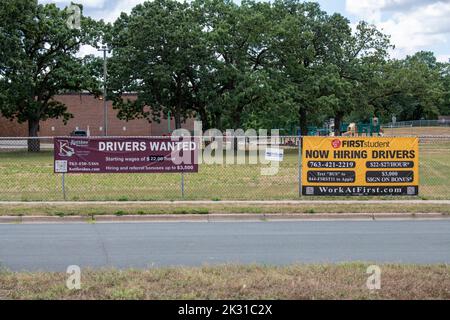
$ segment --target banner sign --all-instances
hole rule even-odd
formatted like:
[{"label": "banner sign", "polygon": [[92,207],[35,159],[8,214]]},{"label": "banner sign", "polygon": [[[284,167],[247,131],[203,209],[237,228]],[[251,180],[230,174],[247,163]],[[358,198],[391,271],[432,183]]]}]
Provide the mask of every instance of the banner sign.
[{"label": "banner sign", "polygon": [[190,137],[144,138],[107,138],[59,137],[54,139],[54,173],[158,173],[181,172],[198,172],[198,139]]},{"label": "banner sign", "polygon": [[280,162],[283,161],[284,155],[284,151],[283,149],[273,148],[266,148],[265,153],[265,160],[270,161],[276,161]]},{"label": "banner sign", "polygon": [[302,195],[331,196],[372,195],[418,195],[419,179],[419,143],[418,138],[370,137],[303,137],[302,164]]}]

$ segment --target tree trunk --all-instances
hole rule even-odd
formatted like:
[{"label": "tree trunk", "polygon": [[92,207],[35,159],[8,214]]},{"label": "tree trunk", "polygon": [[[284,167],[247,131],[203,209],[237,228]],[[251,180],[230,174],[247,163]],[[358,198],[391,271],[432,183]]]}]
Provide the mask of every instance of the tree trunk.
[{"label": "tree trunk", "polygon": [[213,124],[215,129],[223,130],[221,129],[223,129],[221,123],[221,114],[219,113],[215,113],[213,117],[214,119],[213,118],[212,124]]},{"label": "tree trunk", "polygon": [[202,128],[204,131],[210,129],[211,126],[210,126],[207,113],[205,109],[204,108],[200,108],[199,111],[200,119],[202,123]]},{"label": "tree trunk", "polygon": [[[233,124],[233,128],[235,131],[239,129],[241,121],[241,114],[239,110],[238,112],[234,113],[233,117],[232,118]],[[238,151],[238,138],[236,135],[236,133],[234,133],[233,142],[233,149],[235,153]]]},{"label": "tree trunk", "polygon": [[[30,120],[32,119],[28,120],[28,136],[31,137],[38,137],[39,125],[39,120]],[[40,150],[40,140],[36,138],[34,139],[28,139],[28,152],[39,152]]]},{"label": "tree trunk", "polygon": [[182,125],[181,116],[181,108],[178,104],[175,108],[174,116],[175,124],[175,129],[181,129]]},{"label": "tree trunk", "polygon": [[341,126],[343,115],[341,113],[337,113],[334,118],[334,130],[335,136],[340,136],[342,132],[341,131]]},{"label": "tree trunk", "polygon": [[301,107],[299,109],[299,118],[300,130],[301,136],[307,136],[308,134],[308,130],[307,123],[308,125],[307,118],[307,113],[305,109]]}]

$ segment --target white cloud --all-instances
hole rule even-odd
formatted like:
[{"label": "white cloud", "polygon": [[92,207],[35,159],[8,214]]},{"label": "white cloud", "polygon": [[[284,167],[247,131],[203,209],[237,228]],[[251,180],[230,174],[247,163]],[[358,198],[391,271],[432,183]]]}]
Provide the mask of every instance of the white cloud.
[{"label": "white cloud", "polygon": [[88,11],[88,15],[96,19],[102,19],[107,22],[113,22],[119,17],[122,12],[130,13],[133,7],[137,5],[146,1],[152,1],[150,0],[86,0],[39,0],[40,3],[55,3],[59,6],[68,6],[71,2],[78,3],[82,4],[85,10],[84,12]]},{"label": "white cloud", "polygon": [[363,18],[368,21],[375,22],[381,20],[381,14],[384,12],[397,12],[402,11],[402,12],[414,10],[420,7],[426,6],[438,2],[449,2],[449,0],[380,0],[346,0],[346,10],[350,13]]},{"label": "white cloud", "polygon": [[91,55],[91,54],[95,56],[102,57],[103,55],[104,54],[96,49],[96,48],[89,45],[82,45],[77,55],[80,57],[83,57],[87,55]]},{"label": "white cloud", "polygon": [[380,20],[381,16],[381,12],[380,7],[383,7],[385,0],[376,1],[368,0],[346,0],[346,10],[350,13],[370,22],[375,22]]},{"label": "white cloud", "polygon": [[446,54],[448,55],[439,55],[436,57],[439,62],[449,62],[450,60],[450,54]]},{"label": "white cloud", "polygon": [[70,5],[71,2],[81,4],[86,8],[102,8],[107,0],[72,0],[74,1],[68,0],[42,0],[38,2],[45,3],[55,3],[59,5]]},{"label": "white cloud", "polygon": [[96,14],[95,17],[99,19],[103,19],[106,22],[113,22],[119,17],[122,12],[129,13],[131,12],[132,8],[141,3],[145,2],[145,0],[118,0],[116,6],[111,10],[105,11],[102,13]]},{"label": "white cloud", "polygon": [[[132,12],[131,11],[136,5],[141,4],[147,1],[153,1],[151,0],[117,0],[115,6],[111,9],[107,11],[102,12],[104,13],[95,14],[95,18],[102,19],[106,22],[113,22],[119,17],[122,12],[128,13]],[[178,1],[182,2],[185,0],[179,0]]]},{"label": "white cloud", "polygon": [[351,13],[363,19],[375,24],[387,34],[391,35],[391,39],[396,48],[393,52],[393,57],[402,57],[420,50],[428,50],[434,46],[446,46],[450,40],[450,0],[441,1],[409,0],[346,0],[346,9]]}]

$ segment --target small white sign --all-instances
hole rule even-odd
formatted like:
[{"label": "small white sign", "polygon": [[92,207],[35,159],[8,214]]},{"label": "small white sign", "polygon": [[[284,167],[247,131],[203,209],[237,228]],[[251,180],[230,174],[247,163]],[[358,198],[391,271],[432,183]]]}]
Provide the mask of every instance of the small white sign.
[{"label": "small white sign", "polygon": [[67,173],[67,160],[55,160],[55,173]]},{"label": "small white sign", "polygon": [[273,148],[267,148],[265,152],[265,160],[270,161],[283,161],[284,154],[284,150],[283,149]]}]

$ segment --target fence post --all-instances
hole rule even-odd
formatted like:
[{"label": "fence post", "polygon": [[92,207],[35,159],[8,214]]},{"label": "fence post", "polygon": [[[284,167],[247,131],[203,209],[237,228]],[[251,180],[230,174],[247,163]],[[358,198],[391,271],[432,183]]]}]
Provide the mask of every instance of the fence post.
[{"label": "fence post", "polygon": [[181,175],[181,193],[183,199],[184,197],[184,173],[182,170]]},{"label": "fence post", "polygon": [[62,173],[62,187],[63,199],[65,202],[66,198],[65,182],[65,173]]},{"label": "fence post", "polygon": [[299,135],[298,140],[298,186],[299,190],[298,190],[300,199],[302,196],[302,141],[301,143],[302,138],[301,135]]}]

